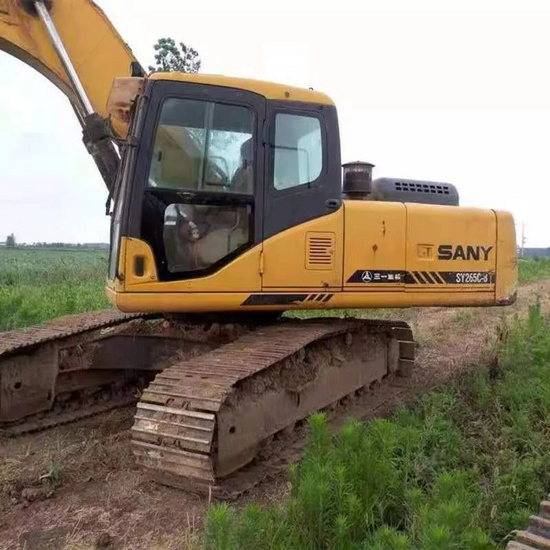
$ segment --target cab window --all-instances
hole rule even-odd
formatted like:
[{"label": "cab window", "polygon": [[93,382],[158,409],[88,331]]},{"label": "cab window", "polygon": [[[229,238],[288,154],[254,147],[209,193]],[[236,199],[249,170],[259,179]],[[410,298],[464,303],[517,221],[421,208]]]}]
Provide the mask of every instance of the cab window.
[{"label": "cab window", "polygon": [[225,257],[247,245],[250,240],[251,205],[234,205],[230,206],[187,204],[170,204],[165,210],[163,235],[168,271],[172,273],[181,273],[201,271],[221,262]]},{"label": "cab window", "polygon": [[252,168],[253,160],[253,114],[246,107],[193,100],[171,98],[164,102],[155,138],[148,182],[149,187],[158,187],[168,189],[253,194]]},{"label": "cab window", "polygon": [[274,166],[273,180],[275,189],[282,190],[313,183],[320,176],[323,165],[323,153],[321,127],[319,119],[315,117],[283,113],[277,113],[275,120]]},{"label": "cab window", "polygon": [[155,132],[148,176],[145,206],[150,209],[157,209],[163,220],[162,232],[145,227],[150,241],[161,244],[163,251],[162,267],[170,276],[193,277],[224,264],[229,259],[250,245],[252,237],[254,194],[254,116],[252,111],[244,106],[170,97],[164,101]]}]

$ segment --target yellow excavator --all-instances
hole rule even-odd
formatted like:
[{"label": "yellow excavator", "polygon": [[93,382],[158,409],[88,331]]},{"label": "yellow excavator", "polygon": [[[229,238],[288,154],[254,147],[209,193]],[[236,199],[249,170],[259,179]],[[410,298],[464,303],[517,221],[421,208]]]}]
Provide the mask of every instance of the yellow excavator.
[{"label": "yellow excavator", "polygon": [[[365,162],[346,163],[342,170],[337,110],[330,98],[320,92],[255,80],[173,72],[147,75],[101,10],[90,0],[0,0],[0,48],[38,70],[66,94],[82,126],[84,143],[97,164],[108,189],[111,212],[111,243],[107,293],[117,310],[66,317],[33,328],[0,334],[0,432],[14,436],[67,422],[137,401],[131,444],[137,462],[164,484],[233,497],[266,475],[296,447],[302,422],[311,412],[327,409],[336,414],[359,414],[357,400],[369,407],[369,390],[381,381],[410,374],[415,357],[411,327],[402,322],[327,317],[321,313],[335,309],[508,305],[516,296],[516,239],[512,215],[501,211],[460,207],[456,188],[448,183],[372,177],[372,165]],[[313,310],[320,314],[306,321],[280,316],[288,310]]]}]

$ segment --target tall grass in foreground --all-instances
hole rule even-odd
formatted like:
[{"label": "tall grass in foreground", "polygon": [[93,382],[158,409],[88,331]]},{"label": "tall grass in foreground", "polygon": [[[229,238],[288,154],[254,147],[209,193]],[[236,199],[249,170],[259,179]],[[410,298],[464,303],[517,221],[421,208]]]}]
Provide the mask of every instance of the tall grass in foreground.
[{"label": "tall grass in foreground", "polygon": [[109,306],[103,290],[107,271],[107,255],[106,251],[86,250],[5,249],[0,249],[0,331],[13,329],[45,321],[63,315],[102,309]]},{"label": "tall grass in foreground", "polygon": [[546,258],[537,258],[533,259],[520,259],[518,262],[518,278],[520,283],[526,283],[545,278],[550,278],[550,259]]},{"label": "tall grass in foreground", "polygon": [[506,345],[499,351],[499,368],[483,369],[466,375],[448,388],[426,394],[413,409],[399,411],[391,420],[376,420],[366,424],[351,420],[339,435],[331,437],[323,413],[311,417],[309,441],[305,456],[291,472],[292,488],[288,501],[281,507],[250,506],[241,513],[224,504],[211,508],[206,521],[204,544],[210,550],[256,549],[407,550],[486,550],[505,547],[508,532],[525,526],[530,512],[534,511],[550,484],[550,325],[538,306],[532,306],[527,321],[517,322],[509,329]]}]

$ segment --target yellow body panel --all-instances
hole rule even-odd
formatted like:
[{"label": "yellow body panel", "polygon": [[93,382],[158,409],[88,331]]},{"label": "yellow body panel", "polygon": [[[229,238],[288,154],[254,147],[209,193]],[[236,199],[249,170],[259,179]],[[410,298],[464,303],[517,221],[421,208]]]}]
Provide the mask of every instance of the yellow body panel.
[{"label": "yellow body panel", "polygon": [[[282,232],[265,241],[263,247],[264,258],[263,263],[263,288],[267,290],[306,289],[316,290],[331,289],[341,290],[342,285],[343,233],[344,208],[334,213],[321,217]],[[328,269],[318,269],[325,266],[308,265],[308,246],[315,238],[331,240],[330,252],[331,262]]]},{"label": "yellow body panel", "polygon": [[329,105],[334,105],[330,97],[323,93],[307,89],[299,88],[271,82],[257,80],[223,76],[223,75],[194,74],[175,72],[168,73],[155,73],[150,76],[150,80],[167,80],[228,87],[253,92],[263,96],[270,100],[293,101]]},{"label": "yellow body panel", "polygon": [[[261,290],[260,262],[261,246],[256,247],[244,253],[235,260],[211,275],[199,278],[166,282],[158,282],[153,253],[149,245],[139,239],[123,238],[124,246],[121,250],[125,253],[124,266],[125,292],[187,293],[202,292],[256,292]],[[135,272],[136,258],[141,258],[145,268],[143,276],[137,276]]]},{"label": "yellow body panel", "polygon": [[[279,233],[241,255],[215,273],[205,277],[167,282],[157,281],[152,251],[147,244],[137,239],[122,239],[120,267],[124,268],[121,279],[108,290],[109,298],[123,311],[193,312],[208,311],[262,311],[269,310],[429,306],[485,306],[513,302],[517,276],[514,225],[510,215],[490,210],[441,206],[361,201],[346,201],[340,210]],[[311,262],[311,235],[327,243],[325,261],[320,265]],[[137,257],[143,274],[137,277],[135,270]]]},{"label": "yellow body panel", "polygon": [[494,292],[484,292],[466,291],[459,293],[450,290],[438,293],[357,292],[336,292],[328,303],[314,301],[313,297],[317,295],[313,292],[306,302],[283,305],[264,305],[242,306],[251,294],[240,292],[201,292],[189,293],[147,292],[116,292],[108,286],[106,292],[110,302],[123,312],[233,312],[237,311],[244,312],[331,309],[362,308],[393,308],[439,306],[488,306],[495,305]]},{"label": "yellow body panel", "polygon": [[[407,247],[406,268],[408,272],[423,273],[455,271],[460,272],[495,272],[496,254],[496,219],[494,211],[463,207],[455,207],[418,204],[407,204]],[[437,258],[438,247],[445,244],[461,245],[466,255],[468,252],[467,246],[482,247],[488,252],[487,257],[480,249],[479,260],[469,259],[442,260]],[[441,285],[427,282],[408,286],[406,291],[417,292],[441,292]],[[494,289],[494,283],[476,284],[476,290],[483,292]],[[456,292],[471,285],[465,284],[453,284]]]},{"label": "yellow body panel", "polygon": [[[214,273],[204,277],[173,281],[159,281],[154,255],[148,244],[138,239],[122,238],[119,248],[118,279],[109,282],[108,296],[124,311],[208,311],[374,307],[439,306],[508,304],[514,300],[517,275],[514,224],[510,214],[489,210],[384,202],[344,201],[343,207],[336,212],[283,231],[244,253]],[[129,76],[134,56],[101,10],[90,0],[55,0],[51,12],[51,17],[96,112],[108,119],[107,102],[114,78]],[[0,48],[33,67],[55,84],[75,103],[75,97],[66,74],[39,18],[24,11],[18,0],[0,0]],[[302,102],[310,104],[333,105],[332,99],[322,93],[274,83],[215,75],[172,73],[157,73],[148,77],[153,81],[169,81],[225,87],[257,93],[269,100]],[[126,135],[127,127],[123,121],[113,120],[114,129],[120,135]]]},{"label": "yellow body panel", "polygon": [[362,292],[379,290],[390,291],[404,291],[404,280],[395,278],[390,282],[382,282],[372,281],[367,285],[362,282],[349,282],[356,270],[403,270],[406,252],[406,230],[407,210],[405,204],[365,201],[345,201],[345,252],[343,285],[345,290],[350,290]]},{"label": "yellow body panel", "polygon": [[[107,118],[107,100],[114,77],[130,76],[130,63],[135,60],[133,54],[102,11],[91,0],[58,0],[53,2],[51,16],[93,106],[98,113]],[[74,104],[75,100],[69,81],[56,53],[51,44],[41,20],[36,16],[31,16],[21,9],[17,0],[0,0],[0,49],[15,56],[34,68],[59,87]],[[119,135],[126,135],[127,125],[119,121],[113,121],[113,126]]]},{"label": "yellow body panel", "polygon": [[497,240],[497,249],[496,268],[497,274],[495,294],[495,301],[499,304],[506,305],[514,302],[516,298],[516,290],[518,271],[515,227],[513,218],[510,213],[501,211],[496,211],[496,215],[498,223]]}]

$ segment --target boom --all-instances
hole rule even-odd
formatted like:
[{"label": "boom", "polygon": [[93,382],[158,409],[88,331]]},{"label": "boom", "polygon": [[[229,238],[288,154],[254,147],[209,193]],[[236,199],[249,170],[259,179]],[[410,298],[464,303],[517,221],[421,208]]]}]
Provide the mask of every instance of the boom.
[{"label": "boom", "polygon": [[[69,99],[84,130],[84,141],[96,161],[108,187],[111,188],[118,163],[117,155],[110,138],[112,133],[116,136],[125,136],[127,129],[125,123],[117,120],[105,124],[109,119],[106,104],[114,77],[130,76],[132,72],[140,74],[142,70],[129,48],[98,6],[92,0],[50,0],[39,2],[28,0],[0,0],[0,49],[14,56],[35,69],[56,85]],[[87,99],[83,102],[74,79],[70,79],[71,68]],[[71,67],[64,67],[59,48],[66,50]],[[42,4],[42,18],[37,11],[35,4]],[[44,17],[50,20],[50,33]],[[52,38],[51,32],[58,36]]]}]

